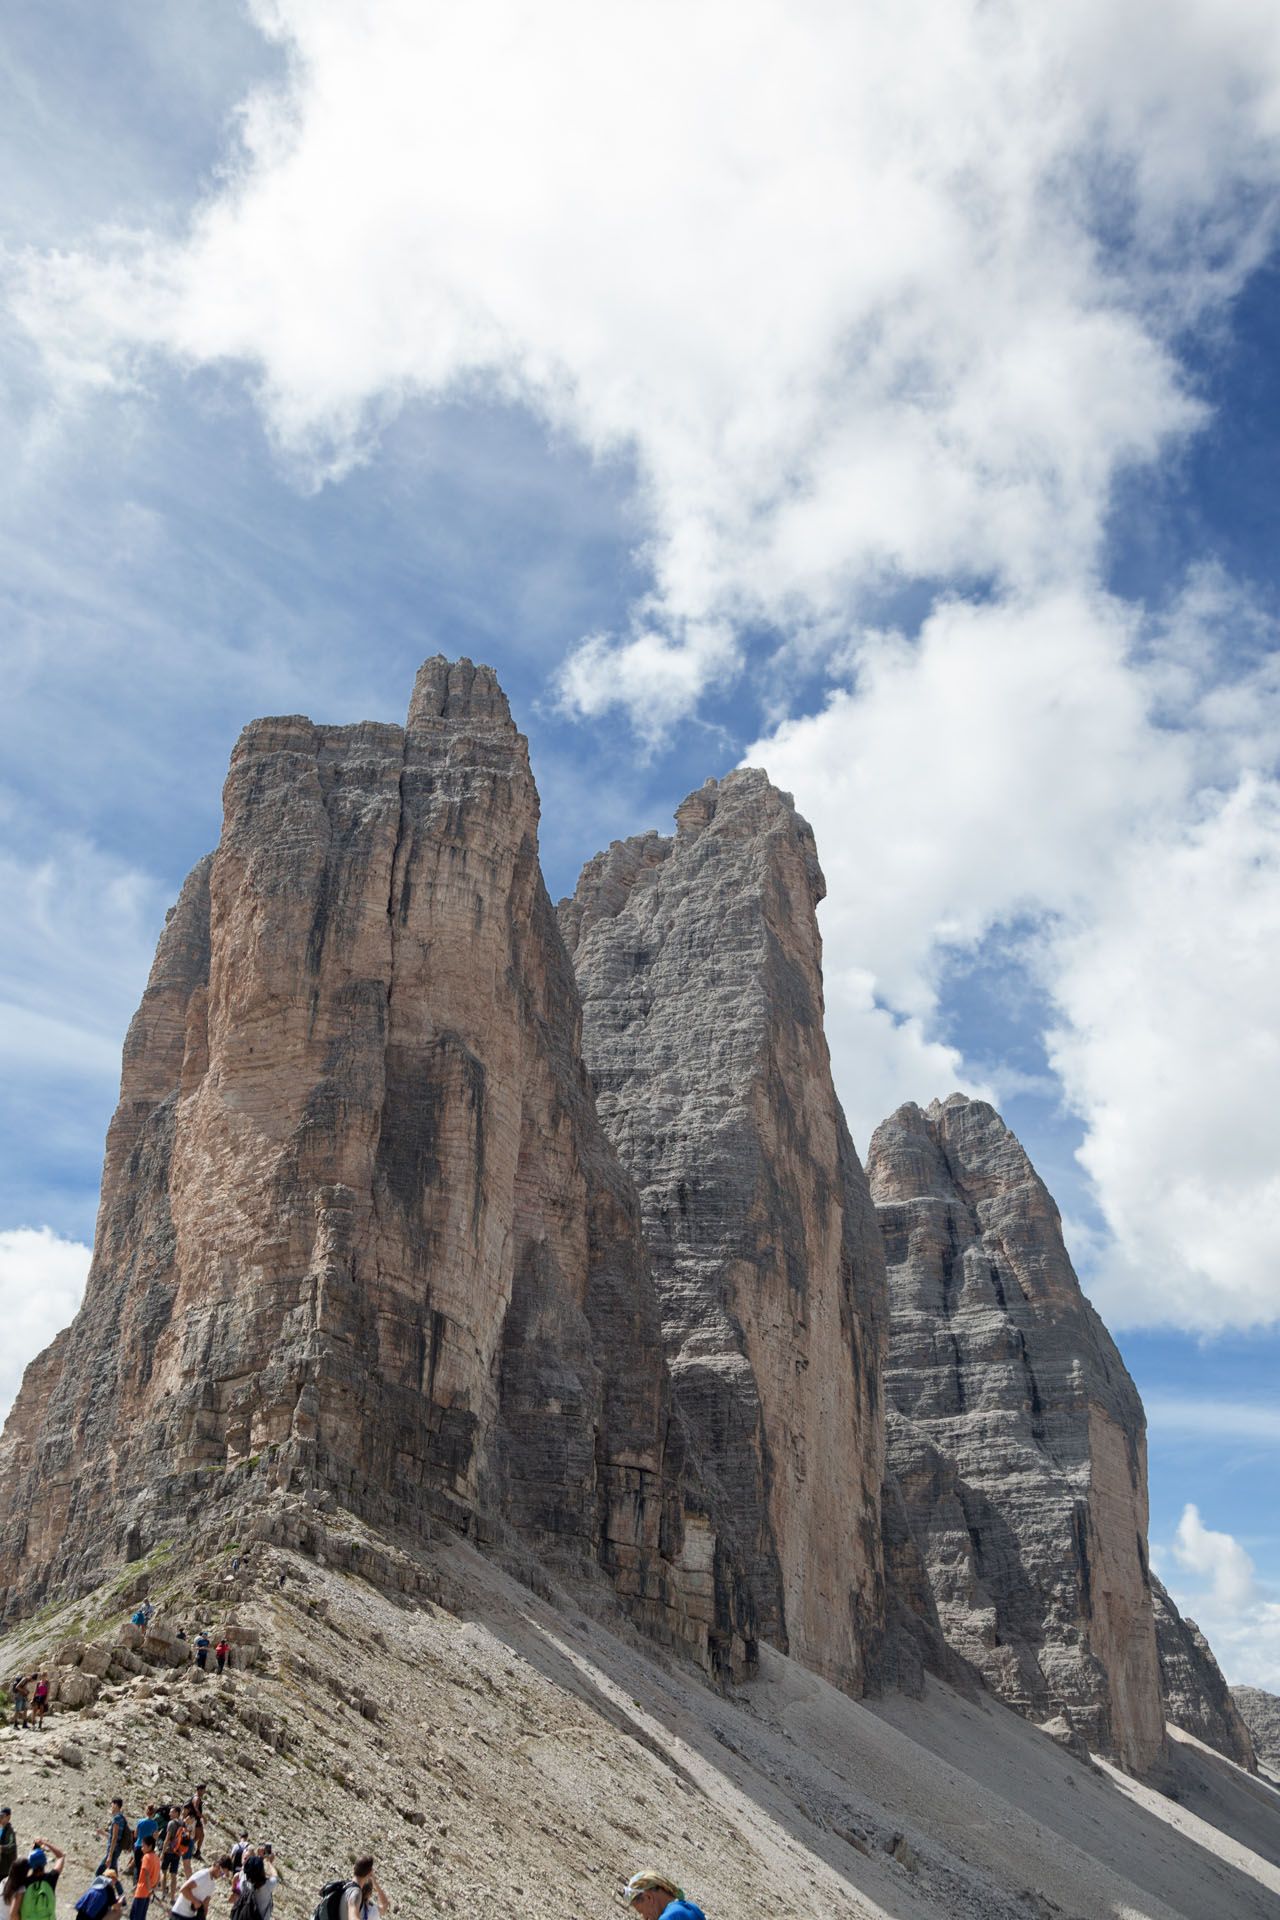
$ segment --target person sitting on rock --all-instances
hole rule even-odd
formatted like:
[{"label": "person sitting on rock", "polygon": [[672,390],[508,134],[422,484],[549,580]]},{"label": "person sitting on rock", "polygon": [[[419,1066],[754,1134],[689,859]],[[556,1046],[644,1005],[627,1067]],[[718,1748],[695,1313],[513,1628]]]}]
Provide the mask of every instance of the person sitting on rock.
[{"label": "person sitting on rock", "polygon": [[706,1920],[701,1910],[686,1899],[682,1891],[673,1880],[661,1873],[651,1870],[643,1870],[632,1875],[622,1893],[623,1900],[639,1915],[639,1920]]}]

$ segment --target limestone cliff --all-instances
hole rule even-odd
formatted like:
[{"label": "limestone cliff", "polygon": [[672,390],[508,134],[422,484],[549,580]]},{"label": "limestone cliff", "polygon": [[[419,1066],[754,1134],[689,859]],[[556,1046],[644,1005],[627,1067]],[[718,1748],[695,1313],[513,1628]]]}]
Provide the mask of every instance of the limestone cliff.
[{"label": "limestone cliff", "polygon": [[1256,1687],[1240,1685],[1230,1688],[1232,1700],[1244,1723],[1257,1758],[1274,1776],[1280,1777],[1280,1695]]},{"label": "limestone cliff", "polygon": [[603,1123],[640,1192],[676,1397],[704,1472],[719,1485],[764,1635],[843,1687],[861,1690],[886,1617],[879,1504],[884,1450],[880,1382],[884,1333],[883,1258],[866,1183],[835,1095],[823,1025],[821,948],[814,910],[825,889],[810,828],[760,771],[747,769],[708,783],[679,807],[674,839],[652,833],[614,844],[588,864],[560,916],[583,998],[583,1042]]},{"label": "limestone cliff", "polygon": [[1256,1771],[1257,1762],[1250,1733],[1208,1643],[1194,1621],[1183,1617],[1160,1581],[1153,1576],[1152,1583],[1159,1664],[1167,1720],[1251,1771]]},{"label": "limestone cliff", "polygon": [[0,1586],[12,1607],[52,1587],[87,1583],[105,1560],[146,1547],[162,1526],[250,1476],[324,1489],[355,1512],[421,1529],[429,1514],[471,1531],[512,1526],[542,1554],[602,1565],[640,1620],[713,1662],[741,1665],[751,1633],[743,1590],[687,1463],[658,1339],[658,1311],[634,1193],[600,1127],[580,1056],[577,988],[537,866],[538,805],[525,746],[491,671],[434,659],[420,671],[406,725],[317,726],[299,716],[254,722],[232,755],[220,845],[183,888],[125,1047],[121,1099],[109,1136],[94,1259],[83,1306],[70,1331],[31,1367],[0,1448]]},{"label": "limestone cliff", "polygon": [[885,1241],[892,1320],[885,1391],[890,1405],[889,1450],[948,1640],[1004,1698],[1039,1721],[1064,1714],[1089,1743],[1142,1773],[1161,1763],[1165,1743],[1148,1559],[1145,1424],[1139,1398],[1108,1333],[1081,1293],[1063,1244],[1058,1211],[1016,1139],[989,1105],[955,1095],[927,1109],[904,1105],[873,1136],[867,1166]]}]

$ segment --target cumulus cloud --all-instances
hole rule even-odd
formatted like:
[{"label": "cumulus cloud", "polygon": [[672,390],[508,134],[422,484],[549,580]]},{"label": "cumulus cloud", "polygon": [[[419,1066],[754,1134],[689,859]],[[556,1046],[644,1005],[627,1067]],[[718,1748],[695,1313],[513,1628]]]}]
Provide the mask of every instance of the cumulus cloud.
[{"label": "cumulus cloud", "polygon": [[1259,1584],[1251,1557],[1233,1535],[1206,1528],[1194,1503],[1185,1506],[1170,1551],[1179,1571],[1200,1584],[1171,1583],[1171,1593],[1184,1616],[1193,1617],[1206,1635],[1229,1683],[1280,1689],[1280,1603]]},{"label": "cumulus cloud", "polygon": [[[1085,1130],[1083,1162],[1109,1230],[1095,1284],[1114,1317],[1210,1326],[1276,1318],[1277,1186],[1262,1149],[1274,1092],[1277,695],[1273,636],[1208,569],[1161,624],[1099,591],[1100,558],[1117,475],[1178,445],[1206,416],[1178,358],[1188,328],[1215,321],[1274,239],[1280,152],[1280,15],[1264,0],[1094,0],[1050,10],[1026,0],[909,0],[890,8],[806,0],[700,0],[693,6],[487,0],[462,10],[401,1],[257,0],[254,17],[287,53],[287,78],[243,103],[239,143],[181,237],[107,233],[89,247],[15,262],[11,309],[64,387],[145,379],[148,356],[245,368],[276,442],[316,482],[372,455],[381,423],[410,396],[508,399],[635,475],[649,588],[622,631],[580,637],[559,672],[559,699],[585,718],[622,707],[651,744],[776,637],[771,684],[817,664],[837,683],[819,713],[781,720],[752,750],[814,819],[832,887],[825,923],[833,1051],[858,1137],[898,1100],[984,1083],[936,1023],[945,961],[1006,928],[1053,1008],[1050,1059]],[[875,609],[911,583],[932,605],[918,632],[879,631]]]},{"label": "cumulus cloud", "polygon": [[148,350],[251,368],[278,440],[322,474],[365,456],[380,420],[407,395],[487,391],[523,401],[600,453],[635,459],[644,495],[653,590],[631,633],[589,640],[565,670],[564,699],[587,714],[622,703],[643,723],[696,697],[726,665],[725,622],[822,623],[871,583],[907,576],[989,578],[1020,592],[1091,566],[1115,473],[1154,454],[1200,418],[1170,341],[1234,288],[1264,245],[1280,115],[1280,49],[1274,13],[1256,0],[1181,0],[1162,10],[1090,0],[1068,9],[913,0],[889,9],[807,0],[701,0],[693,7],[490,1],[459,11],[395,0],[355,10],[335,0],[257,0],[256,19],[289,52],[288,80],[244,103],[239,149],[179,244],[143,233],[106,235],[98,248],[24,260],[15,310],[65,377],[96,384],[131,377]]},{"label": "cumulus cloud", "polygon": [[0,1423],[6,1417],[28,1360],[72,1320],[80,1302],[91,1256],[89,1247],[61,1237],[44,1225],[0,1231],[0,1316],[7,1331],[0,1366]]}]

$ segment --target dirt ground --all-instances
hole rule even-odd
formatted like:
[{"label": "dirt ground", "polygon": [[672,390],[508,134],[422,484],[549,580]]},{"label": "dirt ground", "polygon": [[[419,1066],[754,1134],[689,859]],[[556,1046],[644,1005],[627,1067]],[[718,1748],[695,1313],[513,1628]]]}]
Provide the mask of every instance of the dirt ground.
[{"label": "dirt ground", "polygon": [[[92,1834],[118,1791],[130,1816],[207,1780],[208,1860],[242,1828],[274,1845],[281,1869],[278,1920],[308,1920],[320,1886],[368,1849],[397,1912],[581,1920],[614,1912],[624,1877],[646,1864],[670,1871],[712,1920],[854,1920],[1275,1920],[1280,1913],[1280,1793],[1189,1740],[1174,1741],[1174,1798],[1074,1755],[991,1699],[971,1701],[932,1683],[925,1698],[856,1703],[767,1648],[758,1679],[726,1696],[619,1624],[602,1591],[530,1590],[482,1553],[452,1539],[422,1552],[439,1602],[404,1595],[276,1545],[256,1549],[249,1572],[232,1573],[226,1551],[199,1565],[172,1554],[141,1580],[158,1604],[157,1622],[260,1635],[256,1664],[218,1676],[145,1663],[77,1710],[56,1710],[43,1732],[0,1732],[0,1803],[10,1802],[22,1845],[40,1832],[69,1853],[58,1909],[68,1916],[101,1851]],[[0,1640],[3,1676],[52,1660],[66,1641],[112,1648],[139,1582],[50,1613]],[[343,1516],[343,1538],[378,1541]]]}]

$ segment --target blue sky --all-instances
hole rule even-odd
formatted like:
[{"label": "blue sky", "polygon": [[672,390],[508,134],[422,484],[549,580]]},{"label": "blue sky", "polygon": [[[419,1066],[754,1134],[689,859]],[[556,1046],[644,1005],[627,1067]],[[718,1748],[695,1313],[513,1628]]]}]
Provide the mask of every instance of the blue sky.
[{"label": "blue sky", "polygon": [[0,1279],[19,1344],[32,1351],[73,1306],[120,1050],[165,907],[218,830],[218,790],[238,727],[261,711],[399,718],[418,661],[437,649],[493,662],[531,739],[553,893],[610,837],[666,822],[683,793],[752,752],[814,819],[831,892],[824,913],[833,1057],[858,1142],[895,1103],[964,1086],[996,1098],[1061,1202],[1075,1259],[1151,1406],[1152,1537],[1167,1580],[1207,1625],[1230,1672],[1280,1685],[1280,1530],[1272,1488],[1280,1445],[1276,969],[1280,862],[1275,215],[1280,202],[1280,54],[1265,7],[1179,4],[1156,36],[1136,5],[1080,10],[1066,23],[1014,6],[1021,34],[993,43],[989,10],[912,5],[891,28],[859,9],[708,5],[682,22],[555,6],[534,41],[500,3],[474,20],[292,0],[260,14],[186,1],[109,22],[89,6],[18,7],[0,57],[0,155],[6,175],[0,530],[5,598],[0,949]]}]

